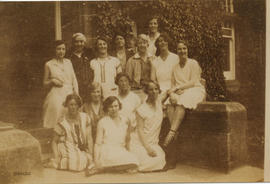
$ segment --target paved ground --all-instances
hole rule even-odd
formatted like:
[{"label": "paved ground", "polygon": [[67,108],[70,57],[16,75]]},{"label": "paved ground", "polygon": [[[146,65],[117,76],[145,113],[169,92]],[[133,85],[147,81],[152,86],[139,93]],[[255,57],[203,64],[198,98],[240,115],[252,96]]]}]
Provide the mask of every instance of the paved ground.
[{"label": "paved ground", "polygon": [[43,173],[40,173],[39,176],[29,176],[23,179],[25,180],[19,183],[22,184],[27,184],[31,183],[35,184],[44,183],[102,183],[125,183],[130,182],[134,183],[157,182],[161,183],[168,182],[252,182],[263,181],[263,170],[255,167],[248,166],[244,166],[240,168],[233,170],[231,173],[227,174],[217,172],[206,169],[199,168],[183,165],[178,164],[177,168],[166,172],[146,173],[133,173],[135,174],[127,173],[110,173],[100,174],[89,177],[85,177],[83,172],[77,173],[65,171],[61,171],[52,169],[44,169]]}]

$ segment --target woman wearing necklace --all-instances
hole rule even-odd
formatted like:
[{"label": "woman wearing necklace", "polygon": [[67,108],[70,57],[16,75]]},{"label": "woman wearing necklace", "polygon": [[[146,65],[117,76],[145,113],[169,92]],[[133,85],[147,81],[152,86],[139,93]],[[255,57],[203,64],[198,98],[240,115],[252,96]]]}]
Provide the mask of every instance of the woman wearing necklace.
[{"label": "woman wearing necklace", "polygon": [[62,121],[57,124],[54,129],[55,135],[52,144],[53,151],[54,155],[54,159],[51,160],[54,164],[55,168],[65,170],[77,171],[81,171],[85,169],[89,169],[94,168],[94,163],[92,158],[93,152],[93,145],[91,129],[91,123],[88,115],[79,111],[81,104],[81,100],[79,96],[75,94],[71,94],[66,97],[66,99],[63,105],[67,108],[67,112],[64,117]]},{"label": "woman wearing necklace", "polygon": [[74,93],[78,94],[78,86],[77,81],[72,65],[71,60],[64,58],[66,50],[66,47],[64,42],[58,39],[55,43],[55,58],[47,62],[46,62],[45,66],[44,79],[43,83],[45,87],[49,87],[50,90],[45,100],[43,108],[43,126],[47,128],[53,128],[61,116],[63,111],[63,103],[65,99],[68,94]]},{"label": "woman wearing necklace", "polygon": [[136,112],[136,116],[137,124],[135,132],[131,136],[130,147],[130,151],[136,155],[139,161],[139,166],[138,170],[142,172],[146,172],[153,171],[162,170],[166,163],[165,158],[165,153],[159,145],[159,136],[163,117],[162,104],[166,99],[168,94],[161,96],[158,94],[161,92],[158,84],[152,81],[145,86],[145,92],[148,96],[145,102],[137,108]]},{"label": "woman wearing necklace", "polygon": [[158,57],[155,58],[152,65],[151,75],[151,79],[155,81],[157,81],[160,86],[162,92],[165,92],[171,88],[171,78],[173,69],[177,64],[179,60],[177,55],[171,52],[170,51],[169,49],[171,41],[170,37],[165,33],[161,33],[157,40],[156,40],[155,44],[157,48],[157,52],[156,52]]},{"label": "woman wearing necklace", "polygon": [[101,85],[98,83],[94,82],[88,86],[88,90],[89,94],[85,100],[85,102],[82,107],[82,111],[88,114],[91,120],[92,127],[92,131],[93,139],[95,142],[97,125],[98,122],[104,115],[102,101],[102,92]]},{"label": "woman wearing necklace", "polygon": [[121,104],[117,97],[113,96],[109,96],[104,102],[103,108],[106,115],[98,122],[97,135],[94,150],[94,158],[96,166],[95,171],[96,169],[100,172],[106,170],[112,171],[113,170],[118,170],[137,169],[137,161],[136,157],[127,150],[128,140],[129,142],[129,136],[128,132],[130,124],[127,118],[119,114],[119,110],[121,110]]},{"label": "woman wearing necklace", "polygon": [[201,77],[201,69],[197,61],[193,59],[188,58],[188,50],[187,45],[184,41],[179,41],[177,45],[177,53],[179,58],[179,62],[173,70],[172,75],[172,87],[169,91],[170,97],[170,101],[171,105],[168,106],[168,116],[170,123],[167,127],[167,129],[162,130],[168,132],[163,143],[166,154],[167,163],[166,168],[169,169],[175,168],[176,164],[177,150],[176,143],[179,125],[181,124],[185,115],[186,109],[195,109],[198,103],[202,102],[205,96],[205,90],[204,86],[200,83]]},{"label": "woman wearing necklace", "polygon": [[109,96],[117,95],[117,87],[115,83],[114,83],[116,75],[122,71],[120,60],[115,57],[109,56],[108,53],[108,43],[106,38],[104,37],[100,37],[98,38],[97,39],[96,46],[97,56],[95,59],[91,60],[90,65],[91,68],[94,72],[94,82],[97,82],[101,84],[103,94],[104,98],[108,97]]}]

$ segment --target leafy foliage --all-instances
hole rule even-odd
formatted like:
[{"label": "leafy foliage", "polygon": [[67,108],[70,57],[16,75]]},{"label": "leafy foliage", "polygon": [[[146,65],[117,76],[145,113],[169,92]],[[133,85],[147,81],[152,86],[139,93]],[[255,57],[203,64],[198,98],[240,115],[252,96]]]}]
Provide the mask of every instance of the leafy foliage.
[{"label": "leafy foliage", "polygon": [[221,28],[223,20],[223,14],[224,10],[223,1],[217,0],[213,0],[209,1],[205,0],[172,0],[168,1],[160,0],[154,1],[124,2],[96,2],[93,9],[96,9],[96,16],[92,25],[95,25],[96,35],[105,35],[111,39],[112,39],[114,34],[119,31],[126,32],[130,32],[132,28],[132,21],[136,22],[137,28],[139,33],[142,32],[147,33],[147,24],[151,17],[156,16],[159,18],[159,26],[160,32],[167,32],[174,41],[173,46],[171,51],[175,52],[176,48],[177,40],[186,40],[188,43],[190,57],[196,59],[201,65],[203,72],[202,76],[206,81],[206,85],[208,96],[208,100],[224,100],[226,95],[226,91],[223,73],[224,59],[223,55],[224,43],[222,37]]}]

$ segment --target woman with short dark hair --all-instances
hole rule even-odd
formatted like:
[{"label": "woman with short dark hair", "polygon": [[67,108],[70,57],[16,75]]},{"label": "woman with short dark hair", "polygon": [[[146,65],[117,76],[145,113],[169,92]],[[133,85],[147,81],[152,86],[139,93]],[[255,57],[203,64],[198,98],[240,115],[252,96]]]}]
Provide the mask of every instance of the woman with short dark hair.
[{"label": "woman with short dark hair", "polygon": [[66,47],[65,43],[61,40],[57,40],[55,43],[55,56],[51,61],[46,62],[45,67],[43,85],[50,88],[50,90],[45,100],[43,108],[43,126],[47,128],[53,128],[61,117],[63,110],[63,103],[67,95],[71,93],[75,93],[78,94],[78,85],[71,61],[64,57],[66,52]]},{"label": "woman with short dark hair", "polygon": [[51,160],[51,164],[53,164],[55,168],[63,170],[80,171],[85,169],[94,167],[94,164],[92,156],[93,154],[93,145],[91,127],[91,122],[87,114],[78,111],[82,104],[81,100],[79,96],[75,94],[71,94],[67,96],[65,101],[63,105],[68,109],[62,121],[57,124],[54,129],[54,136],[52,144],[53,151],[54,155],[54,159]]},{"label": "woman with short dark hair", "polygon": [[166,169],[171,169],[176,167],[176,162],[177,152],[176,148],[178,131],[179,127],[183,120],[185,115],[186,109],[195,109],[199,103],[203,101],[205,97],[206,92],[204,86],[200,83],[201,77],[201,73],[202,71],[197,61],[188,57],[188,48],[186,43],[180,40],[177,45],[177,51],[179,62],[173,69],[172,74],[172,87],[169,91],[170,99],[170,104],[167,109],[168,113],[169,123],[164,129],[166,136],[163,142],[163,146],[165,150],[166,154],[166,160],[167,162]]},{"label": "woman with short dark hair", "polygon": [[103,102],[103,109],[106,115],[98,122],[97,135],[94,150],[94,158],[97,170],[101,171],[106,170],[122,170],[133,169],[137,168],[137,161],[136,157],[127,150],[127,146],[129,141],[129,128],[130,124],[127,118],[119,114],[119,110],[121,110],[121,104],[118,98],[114,96],[110,96]]},{"label": "woman with short dark hair", "polygon": [[169,50],[171,44],[171,40],[168,34],[162,32],[156,41],[155,44],[157,48],[157,56],[152,63],[151,78],[153,80],[159,83],[162,92],[165,92],[171,88],[171,79],[173,68],[177,65],[178,61],[179,60],[177,55],[173,53]]}]

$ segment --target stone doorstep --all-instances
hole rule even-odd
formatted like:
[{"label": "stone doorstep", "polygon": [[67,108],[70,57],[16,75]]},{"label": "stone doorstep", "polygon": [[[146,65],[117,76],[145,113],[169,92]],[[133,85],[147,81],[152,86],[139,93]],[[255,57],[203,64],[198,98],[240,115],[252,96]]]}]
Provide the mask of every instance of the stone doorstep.
[{"label": "stone doorstep", "polygon": [[45,128],[36,128],[38,129],[25,130],[27,131],[34,137],[38,140],[41,146],[41,150],[42,154],[52,153],[50,152],[52,152],[51,143],[53,136],[53,129]]},{"label": "stone doorstep", "polygon": [[1,145],[0,154],[0,167],[1,173],[0,178],[1,182],[7,183],[19,181],[23,174],[27,174],[32,172],[41,171],[42,167],[41,160],[41,151],[39,142],[35,138],[25,131],[20,130],[16,129],[11,129],[5,130],[0,131],[0,147]]}]

